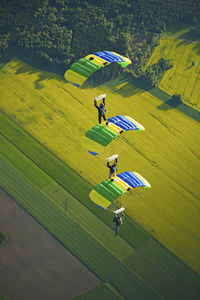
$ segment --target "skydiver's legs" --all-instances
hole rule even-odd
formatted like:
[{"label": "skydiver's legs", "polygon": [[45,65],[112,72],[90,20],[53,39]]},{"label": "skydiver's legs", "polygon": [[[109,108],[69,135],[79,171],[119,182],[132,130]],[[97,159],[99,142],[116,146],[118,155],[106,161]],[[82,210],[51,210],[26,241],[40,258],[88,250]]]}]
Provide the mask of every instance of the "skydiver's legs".
[{"label": "skydiver's legs", "polygon": [[101,119],[103,116],[104,121],[106,121],[106,118],[104,113],[100,113],[98,116],[98,120],[100,125],[101,123]]},{"label": "skydiver's legs", "polygon": [[[109,175],[109,179],[112,179],[112,177],[116,176],[116,170],[112,171],[113,170],[110,170]],[[115,179],[111,180],[114,181],[114,180]]]},{"label": "skydiver's legs", "polygon": [[104,113],[102,114],[104,121],[106,121],[106,118]]},{"label": "skydiver's legs", "polygon": [[114,227],[115,236],[119,235],[118,234],[118,227],[119,227],[116,223]]},{"label": "skydiver's legs", "polygon": [[99,124],[101,124],[101,114],[99,114],[98,117]]},{"label": "skydiver's legs", "polygon": [[109,179],[111,179],[113,173],[112,170],[110,170],[109,175]]}]

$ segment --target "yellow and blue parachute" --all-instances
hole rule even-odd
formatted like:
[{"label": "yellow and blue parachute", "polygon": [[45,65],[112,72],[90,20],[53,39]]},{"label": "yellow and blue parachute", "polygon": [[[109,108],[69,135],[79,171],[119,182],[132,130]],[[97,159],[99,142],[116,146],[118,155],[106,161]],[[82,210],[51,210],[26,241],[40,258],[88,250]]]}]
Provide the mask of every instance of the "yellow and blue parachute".
[{"label": "yellow and blue parachute", "polygon": [[142,125],[132,118],[128,116],[118,115],[108,119],[107,121],[102,123],[103,124],[97,124],[87,131],[81,142],[83,147],[87,149],[89,153],[95,156],[99,154],[101,154],[105,152],[105,148],[116,138],[124,132],[128,131],[129,130],[144,131],[145,129]]},{"label": "yellow and blue parachute", "polygon": [[117,175],[112,177],[112,179],[105,180],[100,183],[101,184],[96,185],[89,195],[90,198],[99,208],[107,210],[112,210],[118,197],[119,197],[125,193],[136,187],[151,188],[151,187],[150,183],[139,174],[140,173],[128,171],[126,172],[120,173]]},{"label": "yellow and blue parachute", "polygon": [[107,51],[103,51],[101,52],[97,52],[93,54],[88,55],[83,58],[80,59],[71,65],[69,69],[65,72],[64,76],[66,80],[72,83],[78,87],[82,86],[85,81],[95,72],[99,69],[106,66],[110,65],[112,63],[118,63],[124,68],[131,64],[131,60],[121,55],[114,52]]}]

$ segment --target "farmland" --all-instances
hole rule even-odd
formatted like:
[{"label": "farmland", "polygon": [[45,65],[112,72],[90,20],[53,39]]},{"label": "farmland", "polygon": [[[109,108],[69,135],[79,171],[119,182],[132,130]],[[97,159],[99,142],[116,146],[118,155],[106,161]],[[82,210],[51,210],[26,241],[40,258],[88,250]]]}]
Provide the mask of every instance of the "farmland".
[{"label": "farmland", "polygon": [[159,46],[157,46],[152,55],[147,65],[151,65],[155,63],[162,57],[171,61],[174,67],[167,71],[160,83],[159,86],[160,89],[171,95],[176,94],[180,94],[182,97],[185,103],[196,109],[200,110],[200,58],[200,36],[193,36],[196,37],[195,41],[191,41],[191,34],[195,33],[195,29],[191,29],[185,30],[181,30],[175,33],[169,32],[165,35],[161,37]]},{"label": "farmland", "polygon": [[57,298],[61,299],[65,299],[67,294],[69,298],[73,298],[82,294],[99,285],[100,280],[82,264],[68,251],[45,230],[30,216],[10,197],[0,189],[0,227],[4,227],[8,233],[9,239],[5,245],[1,249],[0,263],[1,267],[0,277],[1,287],[6,295],[11,299],[53,299]]},{"label": "farmland", "polygon": [[[181,295],[181,299],[197,299],[198,292],[200,267],[199,262],[199,215],[200,207],[198,199],[199,191],[198,175],[200,166],[198,145],[199,139],[199,125],[197,121],[174,109],[160,110],[161,100],[150,93],[137,88],[128,81],[115,81],[110,86],[104,86],[94,89],[79,89],[65,82],[57,75],[41,71],[14,58],[0,70],[0,93],[1,97],[0,108],[1,170],[0,185],[23,207],[104,282],[108,282],[124,296],[131,299],[134,293],[138,299],[172,299]],[[132,170],[139,172],[152,184],[151,191],[134,191],[121,198],[126,208],[129,217],[121,229],[119,240],[114,237],[112,229],[112,216],[96,208],[87,196],[94,185],[107,177],[107,172],[104,160],[92,157],[81,147],[81,139],[86,131],[96,122],[97,117],[93,102],[93,98],[102,92],[106,92],[106,107],[108,116],[120,114],[130,115],[142,124],[147,130],[143,133],[129,132],[116,143],[116,150],[120,152],[118,171]],[[123,276],[119,277],[114,273],[117,269]]]}]

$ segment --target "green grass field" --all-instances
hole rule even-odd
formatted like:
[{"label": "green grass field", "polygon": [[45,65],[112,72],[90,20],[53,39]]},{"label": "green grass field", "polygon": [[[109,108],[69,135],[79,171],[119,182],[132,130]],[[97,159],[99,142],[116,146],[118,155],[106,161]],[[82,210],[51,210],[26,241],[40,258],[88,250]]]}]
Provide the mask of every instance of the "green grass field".
[{"label": "green grass field", "polygon": [[9,298],[8,298],[0,292],[0,300],[9,300]]},{"label": "green grass field", "polygon": [[[106,224],[107,219],[103,219],[101,215],[96,215],[91,212],[84,206],[68,191],[63,188],[57,183],[46,173],[51,170],[43,170],[37,165],[33,161],[35,160],[34,155],[35,151],[42,153],[41,158],[48,157],[48,152],[27,134],[7,118],[1,115],[1,141],[0,145],[1,163],[0,185],[23,207],[79,258],[84,263],[104,281],[110,282],[124,295],[130,298],[133,292],[132,279],[136,282],[134,293],[136,288],[139,297],[156,299],[159,295],[168,299],[181,295],[182,299],[186,298],[182,293],[182,289],[189,298],[195,299],[198,292],[199,278],[162,247],[141,230],[132,222],[126,222],[124,229],[135,236],[131,241],[130,236],[124,235],[122,230],[122,238],[116,239],[113,234],[111,220]],[[110,275],[104,264],[108,264],[108,268],[112,270],[116,268],[124,278],[131,278],[128,282],[132,288],[125,291],[120,276],[116,281],[112,274]],[[56,168],[57,160],[53,155],[48,160],[48,166],[51,160],[55,166],[55,170],[57,175],[61,168]],[[31,151],[26,150],[23,145],[31,144]],[[9,142],[10,134],[15,132],[15,137]],[[106,296],[112,292],[102,289],[100,291],[104,291]],[[147,291],[148,297],[140,291],[143,289]],[[93,292],[99,297],[99,288]],[[112,268],[108,263],[107,259],[112,263]],[[66,174],[68,168],[64,166]],[[58,176],[53,175],[58,181]],[[141,283],[140,279],[146,284]],[[101,211],[97,209],[98,214]],[[90,296],[90,293],[84,297]],[[30,168],[33,172],[29,172]],[[84,201],[86,205],[88,201]],[[128,269],[130,273],[126,273]]]},{"label": "green grass field", "polygon": [[192,43],[192,40],[194,37],[192,33],[195,30],[181,30],[175,33],[169,32],[165,34],[167,35],[161,37],[159,46],[157,46],[152,55],[146,67],[155,63],[162,57],[166,59],[170,59],[174,67],[167,71],[160,83],[159,86],[160,89],[171,95],[176,94],[180,94],[182,97],[185,103],[195,108],[196,109],[200,110],[200,45],[200,38]]},{"label": "green grass field", "polygon": [[75,299],[80,300],[90,300],[107,299],[112,300],[123,299],[123,298],[111,285],[103,283],[95,289]]},{"label": "green grass field", "polygon": [[[151,94],[133,86],[128,82],[116,81],[109,87],[82,90],[66,83],[58,76],[40,71],[14,58],[0,70],[0,93],[1,97],[0,110],[5,113],[0,115],[0,147],[2,170],[1,183],[6,191],[80,259],[103,280],[113,284],[123,296],[131,297],[133,290],[126,285],[136,282],[135,288],[138,293],[138,299],[148,299],[147,294],[152,295],[152,300],[157,298],[172,299],[182,293],[182,299],[196,299],[199,291],[199,277],[148,235],[140,226],[142,227],[195,271],[200,273],[199,256],[199,213],[200,207],[198,199],[199,191],[198,175],[200,166],[198,145],[199,139],[199,123],[174,109],[160,110],[161,101]],[[119,114],[130,115],[146,127],[145,133],[127,133],[112,149],[120,152],[119,171],[132,170],[141,173],[152,185],[152,190],[135,191],[121,198],[127,209],[127,213],[135,222],[128,219],[120,230],[121,238],[115,239],[112,228],[112,216],[96,208],[87,196],[94,185],[108,176],[104,160],[92,157],[81,147],[80,141],[85,131],[91,127],[98,118],[93,103],[93,98],[103,92],[107,94],[107,112],[109,116]],[[114,276],[108,270],[111,263],[117,266],[131,280],[126,282]],[[81,252],[79,248],[85,240],[96,250],[88,254],[84,244]],[[102,259],[109,260],[108,269],[102,269]],[[71,234],[67,234],[67,226],[73,229]],[[13,123],[12,119],[24,129],[27,133]],[[49,219],[56,221],[54,227]],[[38,201],[34,200],[36,194]],[[59,224],[58,219],[62,220]]]},{"label": "green grass field", "polygon": [[[9,164],[7,160],[1,155],[0,164],[0,182],[2,187],[24,208],[59,240],[88,267],[104,281],[107,281],[111,283],[120,290],[125,297],[130,298],[137,294],[137,299],[161,299],[151,289],[123,264],[118,261],[103,245],[103,243],[96,242],[96,238],[93,238],[91,234],[88,234],[83,225],[79,222],[78,218],[81,215],[73,215],[68,211],[65,213],[51,202],[44,193],[40,191],[20,173]],[[121,240],[122,248],[125,241]],[[108,242],[111,243],[110,238],[106,238]],[[118,247],[120,250],[120,241],[118,241]],[[107,229],[108,233],[112,230]],[[118,276],[118,271],[121,275],[122,276]],[[96,229],[98,231],[98,223]],[[128,244],[127,247],[131,248]],[[82,215],[85,215],[83,211]]]}]

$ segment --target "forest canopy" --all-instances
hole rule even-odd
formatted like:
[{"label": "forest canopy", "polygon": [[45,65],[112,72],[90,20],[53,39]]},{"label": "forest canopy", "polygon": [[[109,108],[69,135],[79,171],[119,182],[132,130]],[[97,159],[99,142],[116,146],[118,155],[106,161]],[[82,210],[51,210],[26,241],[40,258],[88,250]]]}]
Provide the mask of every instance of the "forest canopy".
[{"label": "forest canopy", "polygon": [[170,24],[196,24],[200,18],[200,2],[196,0],[179,0],[175,1],[169,0],[140,0],[101,0],[103,1],[89,0],[85,1],[79,0],[35,0],[31,1],[21,0],[0,0],[0,53],[4,52],[7,48],[17,46],[23,48],[27,54],[50,63],[62,64],[66,67],[79,58],[91,53],[104,50],[113,50],[125,56],[134,53],[134,45],[136,40],[142,41],[138,47],[137,57],[133,62],[132,68],[137,66],[139,73],[156,43],[156,35],[162,33]]}]

